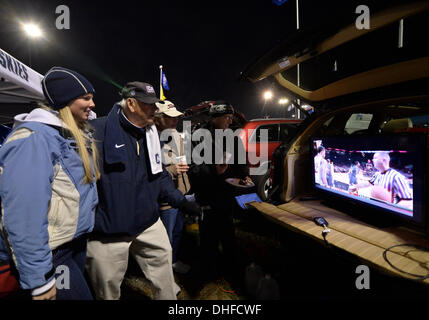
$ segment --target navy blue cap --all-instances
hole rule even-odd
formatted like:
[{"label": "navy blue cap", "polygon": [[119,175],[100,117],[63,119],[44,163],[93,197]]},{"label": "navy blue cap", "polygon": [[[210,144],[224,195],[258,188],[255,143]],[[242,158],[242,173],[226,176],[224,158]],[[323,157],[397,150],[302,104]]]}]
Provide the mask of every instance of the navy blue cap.
[{"label": "navy blue cap", "polygon": [[64,107],[73,100],[88,93],[94,94],[95,90],[91,83],[86,78],[74,71],[60,67],[53,67],[47,72],[42,80],[42,87],[44,95],[49,104],[54,110],[58,110]]},{"label": "navy blue cap", "polygon": [[153,104],[161,101],[156,97],[155,90],[151,84],[142,82],[134,81],[135,82],[130,82],[125,85],[120,93],[123,99],[130,98],[134,98],[147,104]]}]

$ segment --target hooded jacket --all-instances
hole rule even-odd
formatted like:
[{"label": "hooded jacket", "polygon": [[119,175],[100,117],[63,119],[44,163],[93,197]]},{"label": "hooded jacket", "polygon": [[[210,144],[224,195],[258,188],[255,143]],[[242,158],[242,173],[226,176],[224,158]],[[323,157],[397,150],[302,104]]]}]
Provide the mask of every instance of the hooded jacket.
[{"label": "hooded jacket", "polygon": [[152,174],[148,157],[145,128],[137,128],[126,119],[120,106],[115,104],[107,117],[102,117],[91,121],[91,125],[95,128],[95,136],[100,154],[100,161],[99,166],[101,173],[101,177],[98,183],[98,189],[100,202],[97,208],[94,232],[95,236],[112,235],[136,236],[154,224],[159,218],[159,210],[158,199],[166,199],[173,207],[178,207],[185,199],[181,192],[176,189],[165,167],[161,173]]},{"label": "hooded jacket", "polygon": [[0,234],[0,259],[8,261],[13,260],[19,273],[20,286],[24,289],[39,288],[55,280],[52,260],[52,250],[85,234],[92,231],[94,223],[94,213],[98,200],[95,182],[83,185],[84,171],[81,159],[77,151],[76,142],[71,136],[65,125],[58,117],[57,113],[38,108],[27,114],[22,114],[15,117],[14,129],[0,149],[0,195],[2,204]]}]

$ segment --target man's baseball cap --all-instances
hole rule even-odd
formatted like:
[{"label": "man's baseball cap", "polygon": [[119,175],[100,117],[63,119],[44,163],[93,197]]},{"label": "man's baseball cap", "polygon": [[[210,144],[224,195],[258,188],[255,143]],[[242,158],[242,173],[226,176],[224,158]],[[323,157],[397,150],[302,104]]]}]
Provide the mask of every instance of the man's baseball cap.
[{"label": "man's baseball cap", "polygon": [[160,101],[154,104],[157,106],[158,110],[156,113],[157,114],[164,114],[170,117],[178,117],[183,115],[183,113],[179,111],[175,108],[175,105],[171,102],[167,100],[163,100],[165,101]]},{"label": "man's baseball cap", "polygon": [[136,82],[130,82],[125,85],[119,94],[125,99],[130,98],[134,98],[137,100],[147,104],[153,104],[160,101],[160,99],[156,97],[155,91],[152,85],[148,83],[140,82],[134,81]]}]

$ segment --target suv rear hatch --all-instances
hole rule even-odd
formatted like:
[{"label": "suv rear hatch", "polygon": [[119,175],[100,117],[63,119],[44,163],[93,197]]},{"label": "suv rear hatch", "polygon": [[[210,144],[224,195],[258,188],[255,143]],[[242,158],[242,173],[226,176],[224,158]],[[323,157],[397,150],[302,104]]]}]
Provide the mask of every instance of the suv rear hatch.
[{"label": "suv rear hatch", "polygon": [[[290,95],[311,105],[323,109],[327,106],[331,108],[353,103],[362,102],[404,95],[404,89],[411,95],[420,95],[428,89],[429,67],[429,47],[425,45],[424,31],[429,29],[429,2],[416,2],[410,4],[394,7],[370,16],[370,29],[357,29],[354,22],[346,27],[339,29],[332,25],[319,30],[309,29],[298,30],[257,60],[242,73],[243,77],[253,82],[272,76]],[[298,69],[300,83],[298,84]]]}]

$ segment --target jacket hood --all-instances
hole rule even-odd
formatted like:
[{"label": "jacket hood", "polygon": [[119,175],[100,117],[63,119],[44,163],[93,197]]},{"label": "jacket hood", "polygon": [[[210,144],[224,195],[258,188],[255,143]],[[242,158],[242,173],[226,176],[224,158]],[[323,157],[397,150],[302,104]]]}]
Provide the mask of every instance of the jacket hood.
[{"label": "jacket hood", "polygon": [[58,117],[58,112],[46,110],[41,108],[36,108],[29,113],[25,113],[15,116],[14,121],[14,128],[19,125],[24,123],[31,122],[38,122],[59,127],[67,128],[66,124]]}]

